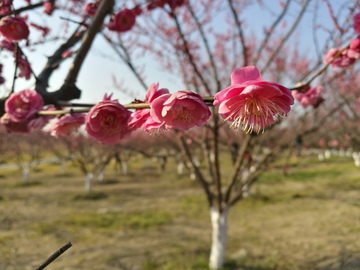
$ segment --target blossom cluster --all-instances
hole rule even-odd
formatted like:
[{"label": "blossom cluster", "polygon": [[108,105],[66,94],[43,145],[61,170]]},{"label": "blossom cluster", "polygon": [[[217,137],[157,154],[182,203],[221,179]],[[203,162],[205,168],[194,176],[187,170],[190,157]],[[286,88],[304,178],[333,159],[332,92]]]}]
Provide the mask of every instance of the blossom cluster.
[{"label": "blossom cluster", "polygon": [[[31,76],[31,67],[26,58],[15,44],[24,40],[28,40],[30,33],[29,26],[41,32],[43,37],[49,34],[50,28],[46,26],[41,26],[35,23],[27,23],[27,16],[21,16],[13,12],[13,0],[0,0],[0,15],[5,15],[0,20],[0,43],[0,49],[8,50],[14,53],[16,63],[20,71],[19,77],[24,77],[27,81]],[[122,9],[115,13],[110,15],[110,18],[108,22],[103,24],[105,28],[113,32],[122,33],[130,31],[136,25],[136,17],[142,14],[144,8],[149,11],[158,8],[169,8],[173,10],[184,5],[187,0],[147,0],[146,5],[136,5],[130,9],[124,6]],[[84,3],[83,8],[84,13],[80,15],[82,16],[94,17],[103,1],[101,0],[94,0],[96,1]],[[48,15],[52,15],[57,8],[54,1],[43,1],[43,12]],[[4,78],[0,76],[0,84],[4,83]],[[73,2],[79,3],[81,2],[73,0]],[[29,6],[30,1],[26,1]],[[70,7],[69,11],[73,12]]]},{"label": "blossom cluster", "polygon": [[334,67],[339,67],[344,68],[354,64],[357,59],[360,59],[360,37],[359,39],[360,33],[360,13],[356,13],[353,18],[353,26],[354,30],[358,37],[357,37],[350,42],[350,45],[344,48],[332,48],[328,51],[323,60],[324,64],[330,64]]},{"label": "blossom cluster", "polygon": [[[148,104],[148,107],[136,109],[133,113],[116,100],[112,99],[112,95],[105,95],[104,99],[93,107],[85,114],[71,114],[59,117],[51,123],[50,134],[56,136],[67,136],[78,131],[80,127],[84,125],[88,136],[103,144],[112,145],[119,143],[122,139],[127,137],[136,129],[142,129],[149,133],[159,132],[167,130],[188,130],[194,127],[204,126],[211,116],[211,111],[200,95],[187,90],[178,91],[172,94],[165,88],[160,88],[157,82],[148,88],[144,101],[135,100],[135,103]],[[289,89],[277,83],[262,80],[261,74],[257,67],[250,66],[236,69],[231,73],[231,85],[214,95],[213,106],[219,106],[219,113],[225,121],[232,122],[231,127],[244,130],[248,133],[264,131],[266,127],[285,116],[290,110],[295,101]],[[28,132],[34,129],[43,128],[52,117],[39,115],[38,112],[43,109],[44,102],[39,94],[34,90],[24,90],[13,94],[6,102],[5,110],[6,114],[0,119],[9,131],[20,132]],[[51,106],[48,110],[54,109]]]},{"label": "blossom cluster", "polygon": [[[345,68],[354,64],[358,58],[359,60],[360,58],[360,13],[356,13],[353,18],[353,27],[357,37],[350,42],[349,46],[342,48],[332,48],[328,51],[324,57],[323,61],[325,65],[331,65],[332,67]],[[323,87],[319,86],[310,87],[309,85],[305,85],[300,91],[295,90],[292,93],[295,99],[299,101],[303,108],[311,106],[316,109],[324,100],[323,96],[322,98]]]}]

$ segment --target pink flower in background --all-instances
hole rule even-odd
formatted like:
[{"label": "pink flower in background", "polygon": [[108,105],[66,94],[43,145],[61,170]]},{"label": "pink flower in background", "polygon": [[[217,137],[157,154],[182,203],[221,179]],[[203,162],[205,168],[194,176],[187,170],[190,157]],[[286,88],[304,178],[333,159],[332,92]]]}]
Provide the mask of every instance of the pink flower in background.
[{"label": "pink flower in background", "polygon": [[360,35],[360,13],[358,13],[354,15],[353,20],[353,24],[354,22],[353,26],[356,34],[359,35]]},{"label": "pink flower in background", "polygon": [[95,16],[96,13],[101,2],[102,1],[98,1],[94,2],[86,3],[83,8],[83,9],[89,17],[91,17]]},{"label": "pink flower in background", "polygon": [[39,25],[35,23],[30,23],[29,25],[40,31],[41,31],[41,32],[43,36],[43,37],[47,36],[50,32],[51,31],[49,27]]},{"label": "pink flower in background", "polygon": [[67,50],[63,53],[62,54],[62,58],[68,58],[72,56],[74,52],[71,50]]},{"label": "pink flower in background", "polygon": [[51,131],[51,135],[56,137],[61,136],[67,136],[71,134],[76,132],[79,128],[81,126],[86,123],[85,122],[85,114],[71,114],[62,117],[56,120],[56,121],[52,126],[50,130]]},{"label": "pink flower in background", "polygon": [[214,97],[214,105],[219,107],[219,114],[226,120],[232,122],[231,127],[238,129],[241,128],[245,131],[250,133],[255,130],[258,134],[261,130],[263,131],[268,126],[272,124],[278,119],[284,116],[290,111],[290,107],[294,102],[290,90],[283,86],[272,82],[263,81],[260,72],[257,67],[249,66],[248,67],[238,68],[233,71],[231,75],[231,85],[219,92]]},{"label": "pink flower in background", "polygon": [[43,5],[43,12],[48,15],[52,15],[52,14],[55,9],[55,5],[53,3],[49,2],[44,2]]},{"label": "pink flower in background", "polygon": [[308,106],[312,106],[313,108],[317,108],[324,100],[321,95],[322,91],[323,91],[323,87],[319,86],[314,86],[316,87],[312,87],[304,93],[296,91],[292,91],[292,93],[295,99],[299,101],[303,108],[307,108]]},{"label": "pink flower in background", "polygon": [[183,5],[188,1],[185,0],[152,0],[151,2],[150,0],[147,6],[147,9],[150,10],[157,8],[162,8],[167,4],[169,5],[171,9],[176,9],[174,8],[179,7]]},{"label": "pink flower in background", "polygon": [[7,131],[11,132],[20,133],[27,133],[29,132],[28,123],[26,122],[16,122],[11,120],[9,114],[5,113],[0,119],[0,123],[4,125]]},{"label": "pink flower in background", "polygon": [[128,126],[128,122],[131,112],[124,107],[116,100],[111,100],[112,94],[108,96],[105,94],[103,101],[100,102],[91,109],[86,116],[85,121],[85,128],[89,136],[103,144],[109,145],[113,145],[119,143],[121,139],[122,139],[130,135],[131,131]]},{"label": "pink flower in background", "polygon": [[135,6],[131,11],[133,12],[135,16],[137,16],[141,15],[143,11],[142,10],[141,6]]},{"label": "pink flower in background", "polygon": [[[160,128],[163,124],[164,123],[154,121],[150,114],[150,108],[145,108],[147,109],[138,109],[134,111],[131,115],[129,122],[129,127],[132,128],[144,128],[148,132],[151,130]],[[156,83],[150,85],[150,86],[147,90],[146,96],[144,101],[145,103],[149,103],[153,102],[156,98],[164,94],[169,94],[169,90],[165,88],[158,89],[159,85],[160,84]]]},{"label": "pink flower in background", "polygon": [[119,32],[125,32],[130,30],[135,24],[136,20],[136,16],[133,11],[130,10],[126,8],[125,8],[119,12],[114,16],[114,20],[109,23],[108,26],[109,30],[111,30]]},{"label": "pink flower in background", "polygon": [[18,76],[27,79],[25,80],[29,80],[31,76],[31,69],[30,65],[28,61],[22,57],[18,57],[18,67],[20,71],[20,72]]},{"label": "pink flower in background", "polygon": [[37,112],[41,110],[44,104],[42,97],[34,90],[23,90],[23,91],[11,94],[11,96],[6,100],[5,105],[5,110],[8,114],[11,120],[15,122],[25,122],[33,117]]},{"label": "pink flower in background", "polygon": [[10,14],[12,9],[11,7],[12,5],[12,0],[1,0],[0,3],[0,14],[3,15]]},{"label": "pink flower in background", "polygon": [[360,59],[360,39],[358,38],[354,38],[350,43],[349,50],[347,51],[347,55],[349,58]]},{"label": "pink flower in background", "polygon": [[157,122],[164,122],[167,129],[174,129],[187,130],[193,127],[198,126],[203,126],[210,117],[211,113],[208,107],[204,102],[201,96],[192,92],[186,90],[182,90],[177,92],[173,94],[166,94],[162,95],[154,100],[151,105],[150,113],[153,119]]},{"label": "pink flower in background", "polygon": [[11,42],[7,40],[4,39],[0,41],[0,48],[5,49],[9,51],[13,52],[15,51],[15,47],[14,43]]},{"label": "pink flower in background", "polygon": [[[353,58],[349,58],[348,54],[348,50],[346,49],[331,63],[331,66],[336,67],[346,67],[352,65],[355,61],[355,59]],[[325,65],[329,64],[340,51],[339,49],[333,48],[328,51],[328,52],[325,56],[323,61]]]},{"label": "pink flower in background", "polygon": [[6,39],[11,42],[17,42],[23,39],[27,39],[29,35],[29,29],[25,21],[21,17],[17,17],[7,16],[0,20],[0,34]]},{"label": "pink flower in background", "polygon": [[[48,124],[51,119],[55,117],[55,115],[35,115],[29,119],[27,126],[29,130],[29,131],[38,130],[42,129],[46,124]],[[52,111],[56,109],[53,105],[51,105],[42,110],[47,111]]]}]

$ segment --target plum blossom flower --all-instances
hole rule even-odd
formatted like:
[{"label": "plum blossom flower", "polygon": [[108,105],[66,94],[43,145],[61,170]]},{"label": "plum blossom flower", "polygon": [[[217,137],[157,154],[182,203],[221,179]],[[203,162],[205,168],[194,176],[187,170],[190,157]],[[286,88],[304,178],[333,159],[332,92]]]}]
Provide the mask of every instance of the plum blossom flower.
[{"label": "plum blossom flower", "polygon": [[52,15],[52,14],[55,9],[55,5],[53,3],[49,2],[44,2],[43,5],[43,12],[48,15]]},{"label": "plum blossom flower", "polygon": [[347,55],[349,58],[360,59],[360,38],[355,38],[350,42],[349,49],[347,52]]},{"label": "plum blossom flower", "polygon": [[83,8],[83,9],[89,17],[91,17],[95,16],[96,13],[101,2],[102,1],[98,1],[94,2],[86,3]]},{"label": "plum blossom flower", "polygon": [[10,132],[21,133],[27,133],[30,131],[28,127],[28,123],[26,122],[16,122],[12,120],[11,119],[9,115],[10,114],[5,113],[0,119],[0,123],[5,126],[6,130]]},{"label": "plum blossom flower", "polygon": [[325,56],[323,61],[325,65],[329,64],[334,58],[335,56],[336,58],[331,64],[331,66],[336,67],[346,67],[352,65],[355,61],[355,59],[348,56],[348,49],[343,50],[341,54],[338,56],[337,56],[341,50],[342,49],[339,49],[333,48],[329,50]]},{"label": "plum blossom flower", "polygon": [[0,41],[0,48],[5,49],[11,52],[15,52],[15,44],[5,39],[4,39]]},{"label": "plum blossom flower", "polygon": [[311,87],[310,89],[303,93],[298,91],[292,91],[292,93],[295,99],[298,100],[304,109],[308,107],[308,106],[312,106],[313,108],[317,108],[324,100],[321,94],[323,90],[323,87],[319,86],[314,86],[316,87]]},{"label": "plum blossom flower", "polygon": [[79,127],[85,124],[85,114],[71,114],[62,117],[56,120],[51,127],[50,131],[52,136],[58,137],[61,136],[67,136],[75,132],[79,129]]},{"label": "plum blossom flower", "polygon": [[41,96],[35,91],[26,89],[26,90],[11,94],[11,96],[6,100],[5,105],[5,110],[8,114],[11,120],[15,122],[25,122],[33,117],[36,113],[42,109],[44,102]]},{"label": "plum blossom flower", "polygon": [[29,80],[31,75],[31,69],[30,64],[25,58],[21,56],[22,57],[18,57],[18,66],[20,71],[19,76],[19,77],[26,78],[24,79]]},{"label": "plum blossom flower", "polygon": [[188,130],[193,127],[198,126],[203,126],[210,117],[211,113],[208,107],[203,100],[201,96],[192,92],[186,90],[182,90],[177,92],[173,94],[164,94],[158,97],[151,102],[151,106],[150,113],[153,119],[157,122],[164,122],[167,129],[173,129]]},{"label": "plum blossom flower", "polygon": [[35,23],[30,23],[29,25],[33,27],[41,32],[43,37],[46,37],[50,32],[51,31],[49,27],[45,26],[42,26]]},{"label": "plum blossom flower", "polygon": [[123,9],[116,14],[115,15],[113,21],[111,21],[108,25],[109,30],[120,32],[125,32],[130,30],[135,24],[136,20],[136,16],[133,11],[126,8]]},{"label": "plum blossom flower", "polygon": [[360,13],[358,13],[354,15],[353,20],[353,24],[354,22],[353,26],[356,34],[359,35],[360,35]]},{"label": "plum blossom flower", "polygon": [[263,81],[260,72],[256,66],[246,66],[248,67],[238,68],[233,71],[231,75],[231,85],[219,92],[214,97],[214,101],[213,105],[219,106],[219,114],[227,121],[232,121],[231,127],[236,129],[240,128],[249,133],[253,131],[259,132],[287,114],[290,110],[290,106],[294,103],[290,90],[283,86],[273,82]]},{"label": "plum blossom flower", "polygon": [[111,100],[112,94],[110,95],[105,95],[103,101],[100,102],[91,109],[86,116],[85,121],[85,128],[89,136],[103,144],[109,145],[113,145],[118,143],[122,139],[130,135],[131,131],[128,127],[128,122],[131,112],[128,110],[116,100]]},{"label": "plum blossom flower", "polygon": [[188,1],[185,0],[153,0],[149,2],[147,6],[147,9],[150,10],[157,8],[163,8],[167,3],[171,9],[174,9],[183,5]]},{"label": "plum blossom flower", "polygon": [[[132,113],[128,124],[130,128],[144,128],[146,132],[151,132],[149,131],[159,129],[165,124],[162,122],[157,122],[151,117],[150,112],[150,108],[146,108],[144,109],[140,109],[136,110]],[[147,90],[146,96],[144,101],[145,103],[149,103],[153,102],[156,98],[164,94],[169,94],[169,90],[165,88],[158,89],[159,85],[159,83],[154,84],[156,83],[150,85],[150,86]]]},{"label": "plum blossom flower", "polygon": [[19,17],[7,16],[0,20],[0,34],[6,39],[11,42],[17,42],[23,39],[27,39],[29,35],[29,29],[26,23],[23,18]]},{"label": "plum blossom flower", "polygon": [[1,1],[0,2],[0,14],[3,15],[10,14],[12,9],[12,0],[3,0]]}]

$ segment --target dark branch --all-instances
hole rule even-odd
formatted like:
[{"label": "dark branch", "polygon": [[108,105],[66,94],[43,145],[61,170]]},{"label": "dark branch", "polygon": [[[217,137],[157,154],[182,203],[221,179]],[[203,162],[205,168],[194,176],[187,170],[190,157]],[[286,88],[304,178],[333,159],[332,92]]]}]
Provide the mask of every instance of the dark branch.
[{"label": "dark branch", "polygon": [[67,250],[72,246],[71,242],[69,242],[63,246],[58,250],[55,252],[45,261],[39,266],[34,270],[41,270],[43,269],[51,263]]}]

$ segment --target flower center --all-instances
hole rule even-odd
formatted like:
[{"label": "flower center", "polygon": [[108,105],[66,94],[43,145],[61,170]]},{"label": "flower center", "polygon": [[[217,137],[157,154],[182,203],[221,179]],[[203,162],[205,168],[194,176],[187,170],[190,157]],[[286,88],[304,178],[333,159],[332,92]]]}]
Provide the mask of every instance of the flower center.
[{"label": "flower center", "polygon": [[113,125],[115,121],[115,118],[113,114],[105,114],[107,115],[103,116],[102,121],[102,123],[101,121],[103,127],[106,128]]},{"label": "flower center", "polygon": [[258,135],[260,132],[264,132],[265,127],[272,123],[276,120],[279,120],[287,113],[282,109],[281,104],[282,104],[281,100],[274,99],[274,100],[265,99],[258,97],[247,97],[249,98],[242,99],[235,103],[228,108],[234,107],[233,111],[226,120],[231,120],[233,121],[230,127],[236,129],[241,129],[248,133],[252,133],[254,130]]},{"label": "flower center", "polygon": [[172,115],[174,119],[175,120],[182,121],[188,124],[191,122],[191,115],[190,111],[185,109],[182,107],[180,108],[172,111]]}]

